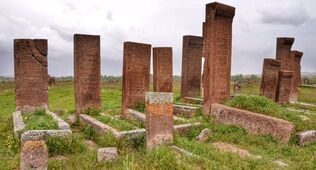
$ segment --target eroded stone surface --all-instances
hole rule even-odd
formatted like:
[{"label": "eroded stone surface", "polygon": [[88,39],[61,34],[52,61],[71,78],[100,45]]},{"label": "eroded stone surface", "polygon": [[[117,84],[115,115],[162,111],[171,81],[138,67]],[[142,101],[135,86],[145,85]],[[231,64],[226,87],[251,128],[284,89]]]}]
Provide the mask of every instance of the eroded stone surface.
[{"label": "eroded stone surface", "polygon": [[172,52],[172,48],[170,47],[155,47],[157,48],[153,48],[153,91],[156,92],[172,92],[173,90],[173,71]]},{"label": "eroded stone surface", "polygon": [[68,138],[70,139],[72,135],[72,131],[70,130],[27,130],[21,135],[21,139],[22,143],[26,141],[30,141],[45,140],[45,141],[50,137],[57,137]]},{"label": "eroded stone surface", "polygon": [[264,61],[262,74],[260,91],[260,95],[264,96],[274,101],[276,101],[276,97],[278,81],[280,68],[281,68],[281,64],[280,61],[266,58]]},{"label": "eroded stone surface", "polygon": [[41,107],[47,109],[48,101],[48,84],[47,55],[47,40],[41,39],[14,39],[14,52],[15,86],[15,98],[16,110],[21,110],[24,112],[28,112],[33,111],[37,108]]},{"label": "eroded stone surface", "polygon": [[233,125],[241,127],[245,129],[250,133],[255,134],[263,134],[270,135],[284,143],[288,143],[293,129],[294,129],[293,123],[280,119],[248,111],[239,109],[233,108],[219,104],[213,104],[211,113],[217,122],[229,125]]},{"label": "eroded stone surface", "polygon": [[133,42],[125,42],[124,45],[123,64],[122,97],[122,116],[128,119],[130,115],[126,111],[126,109],[135,107],[136,104],[145,104],[145,92],[149,91],[150,72],[150,68],[151,44],[145,44]]},{"label": "eroded stone surface", "polygon": [[79,116],[80,120],[82,123],[91,125],[96,131],[96,132],[101,134],[104,133],[108,132],[115,133],[119,131],[115,129],[95,119],[89,116],[84,114],[80,114]]},{"label": "eroded stone surface", "polygon": [[76,110],[77,114],[81,114],[86,108],[100,109],[101,105],[100,88],[101,88],[100,79],[100,36],[96,35],[92,35],[74,34],[74,73],[75,95],[75,100]]},{"label": "eroded stone surface", "polygon": [[278,102],[280,104],[284,104],[290,101],[290,96],[292,81],[293,76],[293,72],[291,71],[286,71],[283,70],[279,71],[279,76],[277,89],[276,98],[276,102]]},{"label": "eroded stone surface", "polygon": [[227,152],[236,154],[243,158],[246,157],[252,158],[255,159],[260,159],[263,157],[259,155],[254,155],[252,154],[247,150],[239,148],[231,144],[222,142],[215,142],[211,144],[213,145],[213,146],[223,152]]},{"label": "eroded stone surface", "polygon": [[203,142],[207,140],[211,134],[211,130],[207,128],[205,128],[205,130],[204,128],[196,138],[196,140]]},{"label": "eroded stone surface", "polygon": [[298,51],[291,51],[290,53],[290,57],[292,61],[291,67],[291,71],[293,71],[293,75],[292,79],[291,90],[289,100],[293,102],[297,101],[298,95],[299,95],[299,91],[298,90],[301,83],[301,66],[300,64],[303,53]]},{"label": "eroded stone surface", "polygon": [[201,79],[202,59],[203,39],[204,38],[199,36],[185,35],[187,36],[183,36],[182,58],[182,63],[181,84],[181,91],[180,95],[182,98],[187,97],[196,97],[200,96]]},{"label": "eroded stone surface", "polygon": [[14,134],[17,139],[19,137],[21,132],[25,129],[26,126],[23,120],[23,118],[21,112],[22,111],[16,111],[12,113],[13,120],[14,130]]},{"label": "eroded stone surface", "polygon": [[292,46],[294,42],[294,38],[290,37],[278,37],[277,40],[276,59],[280,61],[281,61],[281,70],[291,70],[291,62],[292,62],[290,58],[290,53]]},{"label": "eroded stone surface", "polygon": [[175,115],[181,115],[186,117],[190,117],[189,118],[194,116],[198,108],[198,107],[191,106],[179,105],[174,105],[173,108],[174,110],[173,111]]},{"label": "eroded stone surface", "polygon": [[306,131],[297,133],[297,136],[299,145],[303,146],[309,143],[314,142],[316,141],[316,130],[308,130],[310,131]]},{"label": "eroded stone surface", "polygon": [[37,141],[29,141],[25,142],[22,146],[20,160],[20,170],[45,170],[47,169],[48,157],[48,149],[45,143],[45,141],[41,140]]},{"label": "eroded stone surface", "polygon": [[113,147],[110,147],[106,148],[102,148],[98,149],[98,154],[97,159],[98,157],[98,162],[108,161],[116,159],[118,156],[117,148]]},{"label": "eroded stone surface", "polygon": [[229,99],[230,95],[231,64],[232,35],[232,24],[235,13],[235,8],[221,3],[214,2],[206,5],[206,14],[205,21],[203,24],[204,50],[203,53],[205,59],[203,72],[204,100],[203,106],[204,114],[210,114],[212,104],[224,102],[225,100]]},{"label": "eroded stone surface", "polygon": [[58,129],[61,130],[70,130],[70,128],[69,124],[64,121],[64,120],[59,117],[54,113],[49,111],[46,111],[47,114],[53,117],[53,119],[55,119],[58,123]]},{"label": "eroded stone surface", "polygon": [[147,148],[151,149],[154,148],[159,145],[164,144],[169,144],[173,142],[173,102],[172,104],[173,98],[173,94],[171,93],[157,92],[147,92],[146,95],[146,111],[147,109],[146,118],[146,132],[147,144]]}]

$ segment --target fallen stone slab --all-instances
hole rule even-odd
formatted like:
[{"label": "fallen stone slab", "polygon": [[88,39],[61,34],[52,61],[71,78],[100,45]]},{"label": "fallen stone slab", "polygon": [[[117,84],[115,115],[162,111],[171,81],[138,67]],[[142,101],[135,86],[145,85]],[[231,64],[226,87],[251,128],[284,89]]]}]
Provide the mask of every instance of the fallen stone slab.
[{"label": "fallen stone slab", "polygon": [[184,102],[193,104],[197,104],[202,105],[203,103],[203,99],[199,98],[188,97],[184,97]]},{"label": "fallen stone slab", "polygon": [[[128,111],[130,115],[137,120],[142,122],[146,122],[146,115],[142,113],[132,109],[127,109],[127,113]],[[174,116],[173,115],[173,120],[186,121],[185,119],[180,117]]]},{"label": "fallen stone slab", "polygon": [[211,130],[207,128],[206,128],[202,130],[200,134],[196,137],[196,140],[203,142],[207,140],[211,134]]},{"label": "fallen stone slab", "polygon": [[100,134],[109,132],[113,133],[117,133],[119,131],[114,128],[99,121],[85,114],[80,114],[79,116],[80,120],[82,123],[91,125],[96,131],[96,132]]},{"label": "fallen stone slab", "polygon": [[14,134],[17,139],[23,131],[26,127],[26,126],[23,120],[22,116],[21,111],[16,111],[12,113],[14,128]]},{"label": "fallen stone slab", "polygon": [[269,116],[265,115],[244,110],[233,108],[223,105],[215,103],[216,104],[212,104],[212,109],[211,114],[214,118],[216,122],[225,124],[238,126],[245,129],[252,134],[259,134],[270,135],[275,138],[279,140],[283,143],[288,143],[291,136],[292,130],[293,132],[294,127],[293,123],[284,120]]},{"label": "fallen stone slab", "polygon": [[297,133],[298,142],[300,146],[303,146],[309,143],[314,142],[316,141],[316,130],[310,130],[306,131]]},{"label": "fallen stone slab", "polygon": [[54,113],[49,111],[46,112],[46,113],[51,116],[58,122],[58,129],[63,130],[70,130],[70,128],[69,124],[59,117]]},{"label": "fallen stone slab", "polygon": [[300,117],[302,121],[307,121],[311,119],[308,117],[303,115],[299,115],[299,117]]},{"label": "fallen stone slab", "polygon": [[22,143],[26,141],[32,141],[45,140],[45,141],[50,137],[58,137],[67,138],[71,139],[72,133],[72,131],[70,130],[26,130],[21,136],[21,141]]},{"label": "fallen stone slab", "polygon": [[312,114],[307,110],[299,109],[301,110],[290,108],[284,108],[290,111],[292,111],[306,114]]},{"label": "fallen stone slab", "polygon": [[45,141],[41,140],[39,141],[29,141],[25,142],[22,146],[20,158],[20,170],[45,170],[49,167],[47,166],[48,162],[48,149],[45,143]]},{"label": "fallen stone slab", "polygon": [[184,154],[185,156],[197,158],[203,158],[186,150],[178,147],[174,145],[169,147],[172,147],[170,148],[177,152],[181,154]]},{"label": "fallen stone slab", "polygon": [[174,115],[178,115],[177,116],[181,115],[185,117],[190,118],[194,116],[198,108],[198,107],[193,106],[177,105],[174,104],[173,107],[173,111]]},{"label": "fallen stone slab", "polygon": [[223,152],[227,152],[236,154],[243,158],[246,157],[247,157],[254,159],[260,159],[263,157],[259,155],[254,155],[252,154],[247,150],[242,149],[235,146],[231,144],[222,142],[215,142],[211,144],[213,145],[211,146],[213,146]]},{"label": "fallen stone slab", "polygon": [[277,160],[273,161],[274,163],[281,167],[288,167],[288,164],[285,163],[281,160]]},{"label": "fallen stone slab", "polygon": [[105,148],[102,148],[98,149],[98,154],[97,156],[98,162],[109,161],[116,159],[118,157],[118,153],[117,148],[113,147],[109,147]]},{"label": "fallen stone slab", "polygon": [[187,132],[188,129],[193,127],[197,127],[201,126],[201,123],[199,122],[194,122],[196,123],[191,123],[176,125],[174,125],[174,130],[175,130],[180,133],[184,133]]},{"label": "fallen stone slab", "polygon": [[309,103],[301,102],[289,102],[292,104],[297,104],[308,107],[316,107],[316,104]]}]

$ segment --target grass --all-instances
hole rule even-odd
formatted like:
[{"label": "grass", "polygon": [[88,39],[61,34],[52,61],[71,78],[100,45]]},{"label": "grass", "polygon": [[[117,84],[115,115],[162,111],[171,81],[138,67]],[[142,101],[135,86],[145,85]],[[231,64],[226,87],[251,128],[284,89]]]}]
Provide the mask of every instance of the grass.
[{"label": "grass", "polygon": [[[192,128],[185,134],[175,134],[174,141],[176,145],[189,151],[201,157],[197,158],[181,155],[165,146],[150,151],[146,150],[146,143],[145,136],[131,139],[117,139],[111,134],[106,134],[100,135],[96,134],[92,128],[81,126],[83,125],[72,126],[73,136],[71,141],[63,141],[51,138],[48,142],[48,146],[50,153],[48,164],[49,169],[281,169],[272,162],[275,160],[281,160],[289,165],[288,169],[316,169],[316,144],[310,144],[304,147],[298,146],[293,135],[289,144],[285,145],[280,143],[269,136],[255,135],[247,134],[245,130],[237,127],[217,124],[209,117],[202,116],[199,110],[198,116],[194,118],[199,120],[203,125],[198,128]],[[20,143],[13,138],[12,119],[11,114],[14,110],[14,90],[11,88],[0,89],[0,165],[1,169],[19,169],[19,161]],[[74,113],[74,98],[73,85],[67,85],[59,86],[57,85],[49,89],[49,107],[51,111],[58,112],[63,119]],[[254,101],[250,98],[232,102],[236,104],[251,108],[275,116],[289,120],[296,120],[295,125],[300,129],[314,128],[316,121],[312,115],[306,115],[311,118],[310,122],[304,122],[297,120],[297,116],[292,117],[291,114],[298,115],[302,113],[292,112],[283,113],[283,111],[272,112],[267,108],[271,106],[273,111],[285,109],[260,98]],[[101,111],[111,116],[120,114],[121,94],[121,89],[120,84],[107,83],[102,85],[101,95],[102,99],[102,106]],[[210,143],[219,141],[230,143],[247,150],[253,154],[262,156],[262,160],[254,160],[246,158],[241,158],[235,154],[223,153],[214,148]],[[85,140],[93,140],[96,144],[98,148],[103,147],[118,147],[119,157],[115,161],[102,163],[97,162],[97,151],[90,149],[84,144]],[[300,93],[299,100],[303,102],[312,102],[316,100],[314,96],[316,89],[301,88]],[[204,143],[198,142],[194,139],[203,128],[209,128],[211,131],[211,137]],[[241,94],[258,94],[258,84],[253,87],[247,86],[242,86]],[[175,82],[174,92],[174,99],[179,98],[179,83]],[[135,126],[134,121],[129,124]],[[112,122],[115,120],[109,119],[108,122]],[[122,124],[120,121],[114,124]],[[259,109],[253,106],[258,105]],[[310,107],[305,109],[312,110]],[[60,158],[61,155],[66,158]]]},{"label": "grass", "polygon": [[34,112],[22,113],[23,121],[25,122],[26,126],[26,130],[47,130],[58,129],[58,123],[52,116],[48,115],[44,109],[39,109],[41,110],[35,110]]}]

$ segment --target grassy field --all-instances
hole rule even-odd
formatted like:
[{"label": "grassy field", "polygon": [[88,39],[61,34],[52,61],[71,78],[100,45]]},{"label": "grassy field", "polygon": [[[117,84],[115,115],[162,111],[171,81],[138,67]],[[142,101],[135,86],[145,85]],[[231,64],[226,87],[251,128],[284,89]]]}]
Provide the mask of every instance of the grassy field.
[{"label": "grassy field", "polygon": [[[182,155],[164,146],[148,152],[145,148],[145,137],[143,136],[130,140],[125,139],[117,140],[111,134],[97,135],[91,127],[78,124],[72,125],[73,135],[73,139],[70,143],[55,139],[48,140],[48,144],[50,153],[49,165],[49,169],[124,169],[128,170],[145,169],[283,169],[272,162],[276,160],[281,160],[289,165],[288,169],[316,169],[316,144],[311,144],[304,147],[298,146],[294,134],[292,137],[289,144],[285,145],[278,142],[270,136],[254,135],[247,134],[245,130],[237,127],[217,124],[209,117],[199,116],[195,118],[202,122],[202,127],[190,129],[186,134],[179,134],[175,133],[174,143],[179,147],[183,148],[197,155],[199,157],[193,157]],[[14,90],[12,86],[0,88],[0,169],[19,169],[19,161],[20,143],[13,138],[13,129],[11,113],[14,111]],[[314,128],[316,124],[316,110],[310,109],[311,115],[297,112],[287,112],[284,107],[269,104],[265,105],[259,105],[256,102],[264,102],[259,99],[255,102],[248,103],[254,99],[245,98],[238,101],[231,101],[231,105],[238,106],[266,113],[273,111],[272,115],[278,117],[293,121],[297,127],[296,130]],[[74,114],[74,94],[72,85],[64,85],[62,86],[56,86],[49,89],[49,110],[59,113],[64,120],[69,115]],[[109,84],[102,84],[102,112],[113,115],[120,114],[121,92],[120,84]],[[263,159],[242,158],[234,154],[220,152],[210,144],[218,141],[230,143],[247,150],[251,153],[257,155],[261,155]],[[117,147],[120,155],[118,159],[112,162],[102,163],[98,163],[96,153],[98,147]],[[299,99],[302,102],[316,103],[316,88],[301,88]],[[208,127],[212,132],[211,137],[204,143],[197,142],[195,138],[202,129]],[[258,84],[253,85],[242,85],[241,93],[256,95],[260,92]],[[179,82],[174,82],[174,99],[179,101]],[[297,117],[303,115],[310,117],[309,122],[304,122]],[[88,140],[92,140],[97,145],[91,146],[85,144]],[[104,120],[115,125],[122,123],[120,121]],[[133,122],[127,122],[129,128],[134,125]]]}]

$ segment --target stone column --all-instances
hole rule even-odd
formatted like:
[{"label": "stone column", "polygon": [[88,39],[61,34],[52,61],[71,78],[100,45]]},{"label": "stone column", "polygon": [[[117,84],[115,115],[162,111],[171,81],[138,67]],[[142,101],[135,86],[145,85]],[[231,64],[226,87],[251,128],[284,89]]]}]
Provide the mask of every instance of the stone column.
[{"label": "stone column", "polygon": [[276,59],[281,61],[281,70],[291,70],[291,64],[290,53],[292,46],[294,42],[294,38],[288,37],[278,37],[277,40],[276,58]]},{"label": "stone column", "polygon": [[290,54],[292,61],[292,67],[291,71],[293,71],[293,75],[291,89],[290,97],[290,101],[294,101],[293,102],[297,101],[297,100],[299,93],[298,89],[301,83],[301,66],[300,64],[303,53],[299,51],[291,51]]},{"label": "stone column", "polygon": [[123,117],[128,118],[130,117],[129,112],[126,112],[126,109],[135,107],[138,104],[145,104],[145,92],[149,91],[150,72],[151,44],[147,44],[132,42],[124,42],[123,66],[123,73],[122,78],[123,76],[122,87],[122,113]]},{"label": "stone column", "polygon": [[153,90],[156,92],[172,92],[173,90],[173,77],[172,48],[170,47],[155,47],[157,48],[153,48]]},{"label": "stone column", "polygon": [[171,93],[159,92],[147,92],[146,95],[146,107],[147,111],[146,116],[146,132],[147,144],[147,148],[151,149],[159,145],[164,144],[171,144],[173,141],[173,94]]},{"label": "stone column", "polygon": [[187,36],[183,36],[182,59],[182,63],[181,84],[181,92],[180,94],[181,98],[188,97],[196,97],[200,96],[201,77],[202,57],[203,41],[203,37],[198,36],[186,35]]},{"label": "stone column", "polygon": [[206,5],[206,17],[205,21],[203,25],[204,47],[204,52],[203,52],[205,60],[204,67],[204,84],[204,97],[203,106],[204,114],[210,114],[211,107],[212,103],[221,103],[230,98],[230,88],[231,66],[232,33],[232,24],[235,13],[235,8],[221,3],[214,2]]},{"label": "stone column", "polygon": [[15,94],[16,110],[21,110],[24,112],[34,111],[37,107],[48,109],[48,84],[47,55],[47,40],[43,39],[14,39],[14,60],[15,82]]},{"label": "stone column", "polygon": [[289,100],[291,88],[293,73],[292,71],[287,71],[281,70],[280,72],[279,70],[279,75],[277,91],[276,96],[276,102],[280,104],[284,104],[288,102],[289,102]]},{"label": "stone column", "polygon": [[280,61],[273,59],[265,58],[267,59],[264,59],[262,75],[261,81],[260,94],[262,96],[264,96],[274,101],[276,101],[276,96],[277,88],[279,73],[281,65]]},{"label": "stone column", "polygon": [[100,91],[101,87],[100,76],[100,35],[92,35],[74,34],[74,75],[75,97],[75,102],[76,110],[77,114],[81,114],[85,110],[89,108],[94,109],[100,109],[101,105],[101,100]]}]

